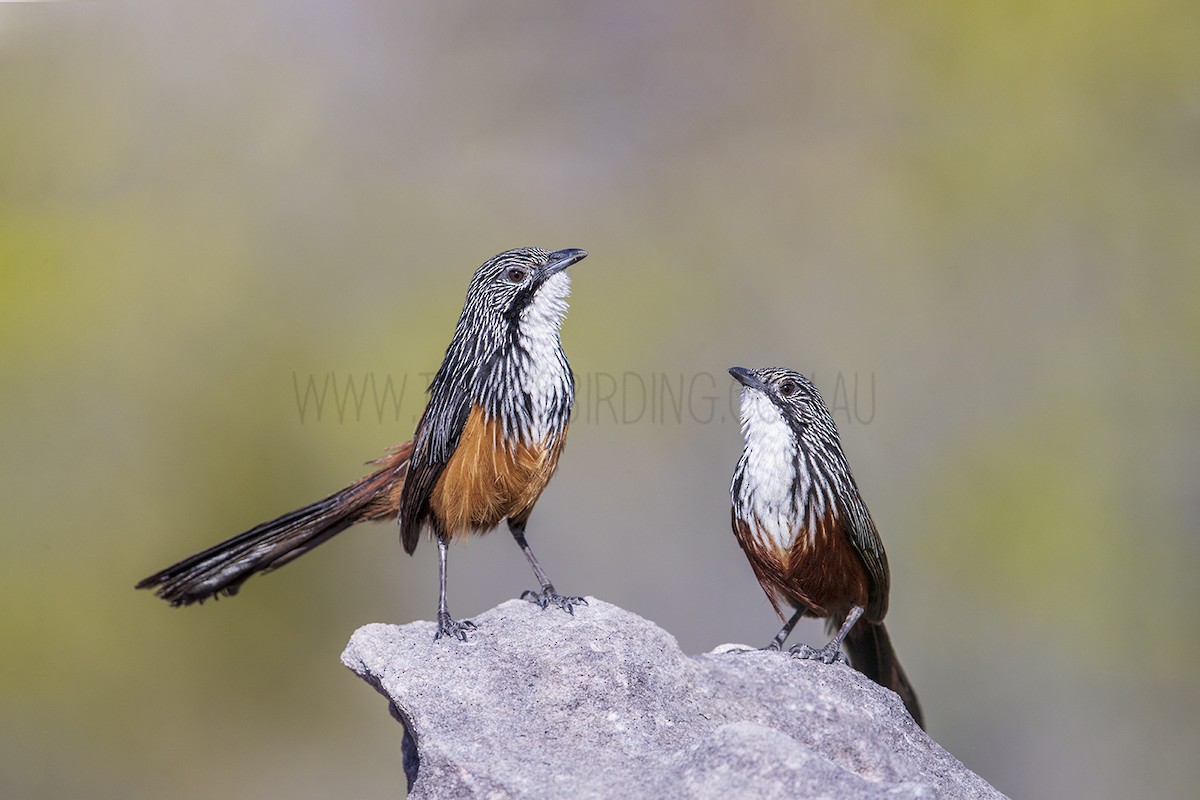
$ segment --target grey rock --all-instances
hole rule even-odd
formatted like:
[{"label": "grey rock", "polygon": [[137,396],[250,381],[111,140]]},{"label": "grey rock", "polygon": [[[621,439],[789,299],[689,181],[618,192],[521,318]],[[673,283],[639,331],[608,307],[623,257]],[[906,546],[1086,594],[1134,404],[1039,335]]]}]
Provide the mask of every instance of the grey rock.
[{"label": "grey rock", "polygon": [[1003,796],[916,727],[896,695],[846,666],[798,660],[778,652],[742,651],[731,645],[694,658],[683,655],[672,636],[645,619],[591,597],[573,616],[514,599],[478,616],[470,641],[434,640],[434,622],[366,625],[354,634],[341,660],[389,699],[392,713],[404,726],[404,763],[413,799],[460,798],[988,798]]}]

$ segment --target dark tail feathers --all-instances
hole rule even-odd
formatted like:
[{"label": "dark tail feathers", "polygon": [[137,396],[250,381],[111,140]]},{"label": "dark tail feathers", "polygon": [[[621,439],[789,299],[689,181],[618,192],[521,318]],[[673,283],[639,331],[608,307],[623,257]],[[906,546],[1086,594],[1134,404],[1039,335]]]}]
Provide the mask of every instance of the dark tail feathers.
[{"label": "dark tail feathers", "polygon": [[396,516],[413,445],[409,441],[376,462],[383,467],[326,498],[262,524],[149,576],[137,584],[137,589],[155,589],[157,595],[175,606],[187,605],[220,595],[234,595],[245,581],[254,574],[274,570],[309,551],[357,522]]},{"label": "dark tail feathers", "polygon": [[924,718],[915,692],[900,664],[885,627],[882,623],[871,624],[864,621],[859,622],[850,632],[844,643],[852,666],[877,683],[896,692],[917,724],[924,730]]}]

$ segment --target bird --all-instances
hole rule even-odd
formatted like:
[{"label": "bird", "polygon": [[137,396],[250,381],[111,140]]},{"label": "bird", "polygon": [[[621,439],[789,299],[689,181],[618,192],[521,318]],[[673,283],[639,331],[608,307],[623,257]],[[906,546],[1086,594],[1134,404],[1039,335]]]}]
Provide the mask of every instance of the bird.
[{"label": "bird", "polygon": [[359,522],[396,519],[404,550],[412,555],[425,529],[438,542],[439,595],[435,638],[450,637],[466,641],[475,623],[452,618],[447,605],[447,551],[450,541],[490,531],[504,520],[541,586],[520,595],[544,609],[553,605],[573,615],[574,607],[588,605],[583,597],[559,595],[526,541],[526,525],[534,506],[553,475],[564,446],[575,394],[574,376],[561,345],[560,332],[571,284],[567,269],[587,256],[586,250],[575,248],[552,251],[527,246],[502,252],[480,265],[471,279],[460,316],[442,362],[428,389],[429,399],[411,440],[387,450],[371,473],[323,499],[263,523],[138,581],[136,589],[150,589],[173,606],[184,606],[224,595],[234,595],[251,575],[276,570]]},{"label": "bird", "polygon": [[[890,573],[883,544],[848,464],[833,417],[812,382],[797,371],[781,368],[750,369],[732,366],[728,372],[741,384],[740,421],[745,444],[730,483],[732,529],[770,603],[786,624],[765,649],[780,650],[801,616],[825,618],[832,639],[820,649],[798,643],[788,651],[796,657],[846,663],[845,646],[849,664],[877,683],[896,692],[917,724],[924,729],[924,719],[916,693],[900,664],[884,623],[889,601]],[[784,602],[795,610],[789,619],[782,611]]]}]

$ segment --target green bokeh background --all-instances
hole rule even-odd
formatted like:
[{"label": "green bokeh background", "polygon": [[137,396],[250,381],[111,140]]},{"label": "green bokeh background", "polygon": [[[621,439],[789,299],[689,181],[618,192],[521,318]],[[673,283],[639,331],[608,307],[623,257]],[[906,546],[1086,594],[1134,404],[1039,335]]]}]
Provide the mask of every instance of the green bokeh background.
[{"label": "green bokeh background", "polygon": [[[1192,797],[1200,777],[1200,537],[1200,13],[1193,2],[879,3],[560,2],[535,3],[97,2],[0,5],[0,790],[4,798],[394,797],[400,792],[399,733],[382,700],[337,663],[341,647],[358,624],[430,618],[437,590],[433,548],[405,558],[391,526],[362,527],[220,604],[175,611],[131,586],[151,570],[346,483],[387,445],[407,439],[475,265],[508,246],[586,247],[563,337],[581,384],[569,448],[530,525],[530,539],[561,589],[594,594],[658,621],[694,653],[727,641],[765,643],[778,625],[728,530],[727,482],[740,447],[725,367],[785,364],[812,374],[830,402],[893,565],[890,627],[937,740],[1013,797]],[[465,617],[512,596],[532,580],[510,538],[498,534],[452,552],[451,607]],[[304,389],[329,377],[381,395],[316,409]],[[677,414],[661,387],[682,382],[688,400]]]}]

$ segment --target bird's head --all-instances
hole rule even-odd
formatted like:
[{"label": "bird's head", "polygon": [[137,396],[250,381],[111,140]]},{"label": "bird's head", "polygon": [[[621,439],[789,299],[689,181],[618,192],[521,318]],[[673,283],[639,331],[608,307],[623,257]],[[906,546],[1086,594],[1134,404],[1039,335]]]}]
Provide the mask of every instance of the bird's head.
[{"label": "bird's head", "polygon": [[513,324],[535,319],[548,322],[556,329],[565,312],[570,283],[566,268],[586,257],[586,250],[572,248],[551,252],[538,248],[516,248],[502,253],[490,259],[477,269],[468,289],[465,313],[481,314],[498,322],[505,320]]},{"label": "bird's head", "polygon": [[815,427],[828,436],[829,430],[834,430],[833,421],[816,388],[804,375],[792,370],[775,367],[756,369],[733,367],[728,371],[742,386],[740,406],[740,415],[743,434],[748,444],[759,438],[786,440],[797,443],[812,435]]}]

